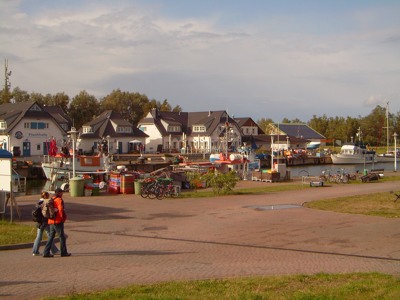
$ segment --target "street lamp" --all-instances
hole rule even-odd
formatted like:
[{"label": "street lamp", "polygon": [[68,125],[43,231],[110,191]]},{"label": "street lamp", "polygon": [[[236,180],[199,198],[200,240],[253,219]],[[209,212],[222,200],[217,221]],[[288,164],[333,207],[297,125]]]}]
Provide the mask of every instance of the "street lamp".
[{"label": "street lamp", "polygon": [[107,153],[110,154],[110,135],[108,135],[106,136],[107,140]]},{"label": "street lamp", "polygon": [[397,140],[397,136],[398,136],[396,132],[393,134],[394,140],[394,149],[395,147],[394,151],[395,149],[394,154],[394,172],[398,171],[397,170],[397,144],[396,146]]},{"label": "street lamp", "polygon": [[71,127],[71,131],[67,132],[70,134],[72,141],[73,159],[73,178],[77,177],[76,176],[75,161],[75,150],[76,146],[75,146],[77,134],[78,132],[75,127]]}]

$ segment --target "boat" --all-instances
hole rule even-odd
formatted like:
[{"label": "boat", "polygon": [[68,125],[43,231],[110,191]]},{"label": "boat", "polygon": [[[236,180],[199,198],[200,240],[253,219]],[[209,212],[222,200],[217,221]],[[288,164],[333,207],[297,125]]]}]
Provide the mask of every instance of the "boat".
[{"label": "boat", "polygon": [[71,177],[71,174],[75,168],[75,174],[84,173],[88,173],[99,172],[101,173],[110,171],[114,165],[110,161],[109,156],[104,154],[101,157],[100,155],[96,156],[79,155],[75,156],[67,156],[60,154],[54,156],[48,155],[43,156],[43,159],[41,165],[46,178],[53,181],[58,180],[63,177],[66,179]]},{"label": "boat", "polygon": [[396,154],[394,150],[390,150],[383,154],[378,154],[377,157],[377,162],[383,163],[387,162],[394,163],[395,157],[397,162],[399,162],[400,160],[400,149],[397,149],[397,150]]},{"label": "boat", "polygon": [[362,140],[362,135],[360,127],[357,132],[358,142],[354,143],[353,141],[349,143],[344,144],[341,148],[340,153],[336,154],[331,154],[332,164],[368,164],[377,162],[377,157],[375,151],[367,149]]}]

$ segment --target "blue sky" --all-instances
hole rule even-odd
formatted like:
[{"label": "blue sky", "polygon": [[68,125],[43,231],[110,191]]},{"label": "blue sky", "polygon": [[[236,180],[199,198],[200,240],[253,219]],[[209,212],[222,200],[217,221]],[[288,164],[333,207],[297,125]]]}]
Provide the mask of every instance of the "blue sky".
[{"label": "blue sky", "polygon": [[389,100],[391,113],[400,112],[400,1],[328,1],[208,0],[202,1],[162,0],[68,1],[0,0],[0,59],[7,58],[12,71],[11,84],[29,92],[51,93],[64,92],[73,97],[84,90],[100,99],[115,89],[146,94],[149,98],[161,101],[167,99],[172,106],[180,105],[184,111],[226,110],[236,117],[270,118],[277,122],[285,118],[307,121],[314,116],[367,116],[377,104],[383,106]]}]

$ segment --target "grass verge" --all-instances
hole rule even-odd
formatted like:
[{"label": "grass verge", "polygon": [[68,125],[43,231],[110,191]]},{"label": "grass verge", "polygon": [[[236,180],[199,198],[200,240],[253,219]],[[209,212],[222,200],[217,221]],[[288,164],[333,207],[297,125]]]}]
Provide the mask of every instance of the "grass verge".
[{"label": "grass verge", "polygon": [[0,220],[0,246],[6,245],[10,245],[24,243],[33,242],[36,236],[36,227],[33,225],[28,225],[13,223],[4,220]]},{"label": "grass verge", "polygon": [[70,295],[61,299],[87,300],[92,299],[349,299],[353,300],[378,299],[400,299],[400,278],[378,273],[352,273],[348,274],[324,274],[259,277],[232,279],[188,281],[182,282],[172,282],[144,285],[135,285],[124,288],[107,290],[107,291]]},{"label": "grass verge", "polygon": [[[391,218],[400,218],[400,202],[398,199],[395,203],[396,197],[394,194],[386,192],[382,193],[377,193],[366,195],[361,195],[316,201],[305,203],[304,206],[315,209],[344,213],[359,214]],[[398,190],[395,194],[400,194]]]}]

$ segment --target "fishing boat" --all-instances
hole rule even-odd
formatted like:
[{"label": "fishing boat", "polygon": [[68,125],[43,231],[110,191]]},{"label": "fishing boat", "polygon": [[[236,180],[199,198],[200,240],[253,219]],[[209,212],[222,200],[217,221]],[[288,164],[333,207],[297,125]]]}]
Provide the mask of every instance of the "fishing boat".
[{"label": "fishing boat", "polygon": [[383,163],[388,162],[393,163],[396,158],[397,163],[398,162],[400,161],[400,149],[397,149],[397,153],[396,154],[394,150],[390,150],[383,154],[378,154],[377,157],[377,161],[381,163]]},{"label": "fishing boat", "polygon": [[69,177],[72,172],[75,166],[75,173],[83,173],[104,172],[108,171],[112,168],[112,164],[108,156],[104,154],[101,156],[94,156],[78,155],[74,157],[58,154],[54,156],[48,155],[43,156],[42,164],[42,168],[45,175],[47,179],[53,180],[57,179],[53,177]]},{"label": "fishing boat", "polygon": [[357,133],[358,142],[354,143],[353,141],[349,143],[344,144],[341,148],[340,153],[336,154],[331,154],[332,164],[362,164],[377,163],[377,157],[375,151],[367,149],[362,140],[362,135],[360,127]]}]

